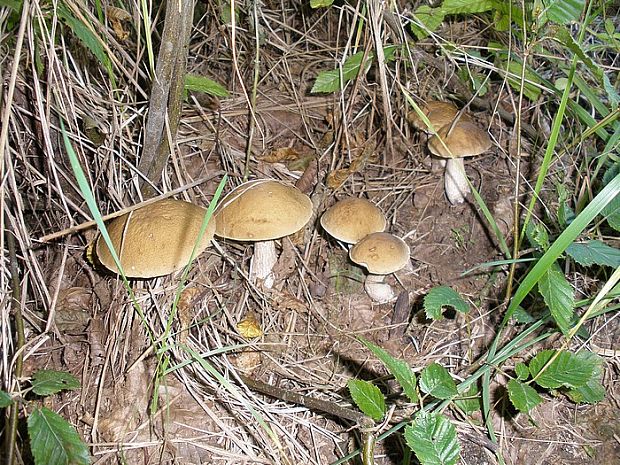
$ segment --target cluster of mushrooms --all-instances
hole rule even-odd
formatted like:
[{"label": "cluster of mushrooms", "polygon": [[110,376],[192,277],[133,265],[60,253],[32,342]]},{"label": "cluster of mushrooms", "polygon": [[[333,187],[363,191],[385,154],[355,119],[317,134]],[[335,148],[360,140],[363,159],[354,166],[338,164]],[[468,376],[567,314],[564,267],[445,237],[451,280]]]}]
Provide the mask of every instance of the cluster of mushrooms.
[{"label": "cluster of mushrooms", "polygon": [[[199,237],[207,209],[188,202],[172,199],[161,200],[115,218],[106,227],[125,276],[132,278],[151,278],[172,273],[181,269],[188,263],[192,255],[197,256],[207,248],[215,235],[230,240],[255,243],[251,260],[249,277],[252,282],[261,282],[266,289],[274,285],[273,267],[278,259],[274,240],[293,234],[305,226],[312,216],[313,208],[310,198],[293,186],[271,179],[260,179],[241,184],[221,199],[203,235]],[[390,287],[382,283],[383,276],[399,270],[409,262],[409,248],[401,239],[384,232],[386,220],[381,211],[367,200],[351,198],[339,202],[326,211],[320,222],[330,235],[347,244],[354,244],[350,251],[351,260],[366,267],[370,274],[365,287],[373,299],[382,302],[390,301],[393,296]],[[99,263],[115,273],[120,272],[102,235],[95,242],[95,254]]]},{"label": "cluster of mushrooms", "polygon": [[[197,256],[207,248],[214,236],[236,241],[254,242],[254,252],[251,260],[249,277],[252,282],[261,282],[265,288],[271,288],[275,280],[273,268],[277,260],[275,240],[293,234],[305,226],[312,216],[313,206],[309,197],[293,186],[271,179],[258,179],[241,184],[221,199],[204,233],[200,236],[206,212],[205,208],[181,200],[166,199],[155,202],[116,218],[107,225],[107,230],[125,276],[132,278],[151,278],[172,273],[185,267],[192,256]],[[374,301],[384,303],[394,299],[394,293],[389,285],[383,282],[385,276],[395,272],[410,264],[410,249],[403,240],[385,231],[387,221],[381,210],[369,201],[359,198],[347,198],[336,203],[322,214],[320,222],[324,231],[347,246],[351,261],[366,268],[368,272],[364,287]],[[415,114],[408,115],[410,122],[417,128],[430,134],[427,147],[434,155],[445,159],[445,193],[452,204],[463,202],[469,188],[463,165],[463,157],[479,154],[489,149],[491,144],[488,134],[473,123],[470,117],[447,102],[430,102],[422,109],[427,121]],[[95,256],[99,263],[115,273],[120,272],[104,239],[101,235],[95,242]]]},{"label": "cluster of mushrooms", "polygon": [[439,158],[445,167],[444,176],[444,184],[446,196],[451,204],[463,203],[470,190],[464,167],[464,158],[481,154],[490,149],[492,143],[488,133],[474,123],[471,116],[459,109],[451,103],[439,101],[430,101],[421,109],[427,121],[423,120],[417,112],[413,111],[408,114],[408,120],[413,126],[429,135],[428,148],[431,154]]}]

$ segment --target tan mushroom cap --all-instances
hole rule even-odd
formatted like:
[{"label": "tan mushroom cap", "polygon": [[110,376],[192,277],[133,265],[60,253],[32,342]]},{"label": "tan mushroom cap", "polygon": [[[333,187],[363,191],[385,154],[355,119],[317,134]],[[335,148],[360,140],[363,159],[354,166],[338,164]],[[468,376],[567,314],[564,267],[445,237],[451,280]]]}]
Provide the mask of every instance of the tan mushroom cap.
[{"label": "tan mushroom cap", "polygon": [[[456,106],[449,102],[437,101],[430,101],[420,110],[425,114],[435,131],[439,131],[442,127],[452,123],[459,111],[459,110]],[[408,121],[417,129],[430,133],[434,133],[434,131],[425,124],[416,111],[410,111],[407,116]],[[471,118],[466,114],[462,114],[459,119],[459,121],[471,121]]]},{"label": "tan mushroom cap", "polygon": [[215,214],[216,222],[216,229],[215,234],[224,238],[241,241],[267,241],[277,239],[294,233],[303,227],[312,217],[313,206],[310,198],[295,187],[276,180],[265,179],[249,181],[238,186],[221,200]]},{"label": "tan mushroom cap", "polygon": [[352,247],[349,253],[350,259],[354,262],[367,268],[368,272],[372,274],[383,275],[389,274],[399,270],[406,266],[410,258],[410,250],[408,245],[400,238],[389,233],[380,232],[369,234]]},{"label": "tan mushroom cap", "polygon": [[323,213],[320,220],[321,225],[326,232],[335,238],[346,243],[354,244],[367,235],[371,233],[384,231],[387,223],[384,214],[378,207],[368,200],[361,198],[353,198],[351,197],[338,201]]},{"label": "tan mushroom cap", "polygon": [[[188,262],[197,240],[207,209],[184,201],[172,199],[164,199],[113,219],[106,227],[115,250],[119,257],[121,266],[126,276],[136,278],[150,278],[168,274],[183,268]],[[111,253],[101,234],[96,241],[96,255],[100,263],[113,272],[119,273]],[[212,218],[207,225],[206,230],[196,248],[196,255],[200,254],[210,243],[215,231],[215,223]]]},{"label": "tan mushroom cap", "polygon": [[491,147],[492,143],[488,133],[475,124],[469,121],[459,121],[448,134],[451,126],[445,126],[439,130],[437,134],[431,137],[428,142],[428,148],[434,155],[444,158],[460,158],[477,155],[486,152]]}]

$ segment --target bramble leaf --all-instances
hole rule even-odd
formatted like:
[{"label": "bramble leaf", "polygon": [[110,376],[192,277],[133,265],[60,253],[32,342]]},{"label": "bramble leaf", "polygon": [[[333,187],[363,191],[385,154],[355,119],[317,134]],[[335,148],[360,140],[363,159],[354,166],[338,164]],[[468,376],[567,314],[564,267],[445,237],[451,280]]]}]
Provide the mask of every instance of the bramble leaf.
[{"label": "bramble leaf", "polygon": [[447,306],[451,306],[457,311],[461,313],[466,313],[469,311],[469,307],[466,301],[454,290],[447,286],[439,286],[430,290],[425,297],[423,303],[427,317],[431,319],[438,320],[442,318],[442,309]]},{"label": "bramble leaf", "polygon": [[366,415],[376,421],[378,421],[382,419],[385,413],[385,399],[379,388],[378,388],[369,382],[362,380],[350,379],[347,384],[353,400],[360,410]]},{"label": "bramble leaf", "polygon": [[424,392],[438,399],[448,399],[457,395],[458,393],[456,385],[449,372],[444,367],[437,363],[431,363],[421,372],[419,383],[420,389]]},{"label": "bramble leaf", "polygon": [[78,379],[70,373],[61,371],[49,370],[39,370],[32,375],[32,387],[35,394],[43,396],[51,395],[63,390],[71,390],[80,388],[80,383]]},{"label": "bramble leaf", "polygon": [[458,461],[460,453],[460,446],[457,439],[456,429],[452,423],[443,415],[436,413],[430,413],[422,412],[414,418],[412,423],[405,428],[404,436],[409,447],[413,450],[421,465],[454,465]]},{"label": "bramble leaf", "polygon": [[520,411],[524,413],[527,413],[543,401],[541,397],[535,389],[529,385],[513,379],[509,381],[507,386],[509,398],[512,404]]}]

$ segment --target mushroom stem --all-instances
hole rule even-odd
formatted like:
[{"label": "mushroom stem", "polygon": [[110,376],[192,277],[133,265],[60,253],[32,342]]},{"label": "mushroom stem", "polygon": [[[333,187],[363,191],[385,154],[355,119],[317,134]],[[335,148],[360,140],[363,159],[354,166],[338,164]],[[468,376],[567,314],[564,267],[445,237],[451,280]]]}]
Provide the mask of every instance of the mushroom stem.
[{"label": "mushroom stem", "polygon": [[273,286],[275,278],[273,271],[273,268],[277,261],[277,255],[275,247],[275,241],[269,240],[271,241],[258,241],[254,243],[254,253],[251,260],[250,267],[250,281],[256,284],[257,280],[263,280],[263,286],[269,289]]},{"label": "mushroom stem", "polygon": [[386,275],[368,274],[364,283],[364,288],[370,298],[375,302],[380,304],[389,302],[395,299],[396,296],[390,285],[383,282]]},{"label": "mushroom stem", "polygon": [[464,167],[464,162],[463,158],[454,158],[447,160],[444,176],[444,183],[446,195],[451,204],[455,204],[464,203],[465,197],[470,191]]}]

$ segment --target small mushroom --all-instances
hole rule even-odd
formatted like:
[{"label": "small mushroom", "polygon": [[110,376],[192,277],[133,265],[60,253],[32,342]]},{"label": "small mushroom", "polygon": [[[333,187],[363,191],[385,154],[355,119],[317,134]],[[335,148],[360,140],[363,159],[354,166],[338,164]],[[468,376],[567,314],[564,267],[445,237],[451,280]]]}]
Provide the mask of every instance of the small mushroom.
[{"label": "small mushroom", "polygon": [[400,238],[389,233],[378,232],[367,235],[351,248],[349,255],[352,261],[367,268],[369,274],[365,280],[364,287],[371,299],[379,303],[385,303],[394,300],[396,296],[390,285],[383,282],[386,275],[393,273],[407,266],[410,260],[410,250],[408,245]]},{"label": "small mushroom", "polygon": [[338,240],[348,244],[354,244],[364,237],[371,233],[384,231],[386,227],[387,223],[386,219],[382,211],[375,205],[366,199],[350,197],[337,202],[325,211],[321,217],[320,222],[323,229],[330,235]]},{"label": "small mushroom", "polygon": [[[106,227],[114,248],[120,260],[120,264],[125,276],[135,278],[151,278],[172,273],[184,267],[188,263],[195,245],[196,245],[196,256],[207,248],[215,232],[215,220],[210,220],[202,237],[198,238],[207,209],[184,201],[172,199],[164,199],[115,218]],[[116,273],[120,273],[112,257],[112,253],[100,234],[95,245],[96,256],[99,262],[108,269]]]},{"label": "small mushroom", "polygon": [[313,207],[310,198],[293,186],[271,179],[261,179],[247,182],[238,186],[221,200],[215,214],[217,236],[238,241],[254,241],[254,252],[250,266],[250,277],[251,281],[262,280],[265,288],[272,288],[275,279],[272,270],[277,260],[274,240],[294,233],[301,229],[311,218]]},{"label": "small mushroom", "polygon": [[[420,109],[429,121],[431,125],[431,128],[425,123],[416,111],[410,111],[407,115],[407,119],[412,126],[428,134],[435,134],[441,128],[452,123],[457,115],[459,114],[459,110],[456,106],[449,102],[437,101],[430,101]],[[459,118],[459,121],[471,121],[471,118],[466,114],[462,113]]]},{"label": "small mushroom", "polygon": [[456,204],[464,202],[465,197],[470,191],[464,167],[464,157],[477,155],[488,151],[492,144],[488,133],[470,121],[460,121],[453,125],[445,126],[429,139],[428,146],[430,152],[436,156],[447,159],[444,176],[444,183],[446,195],[451,204]]}]

